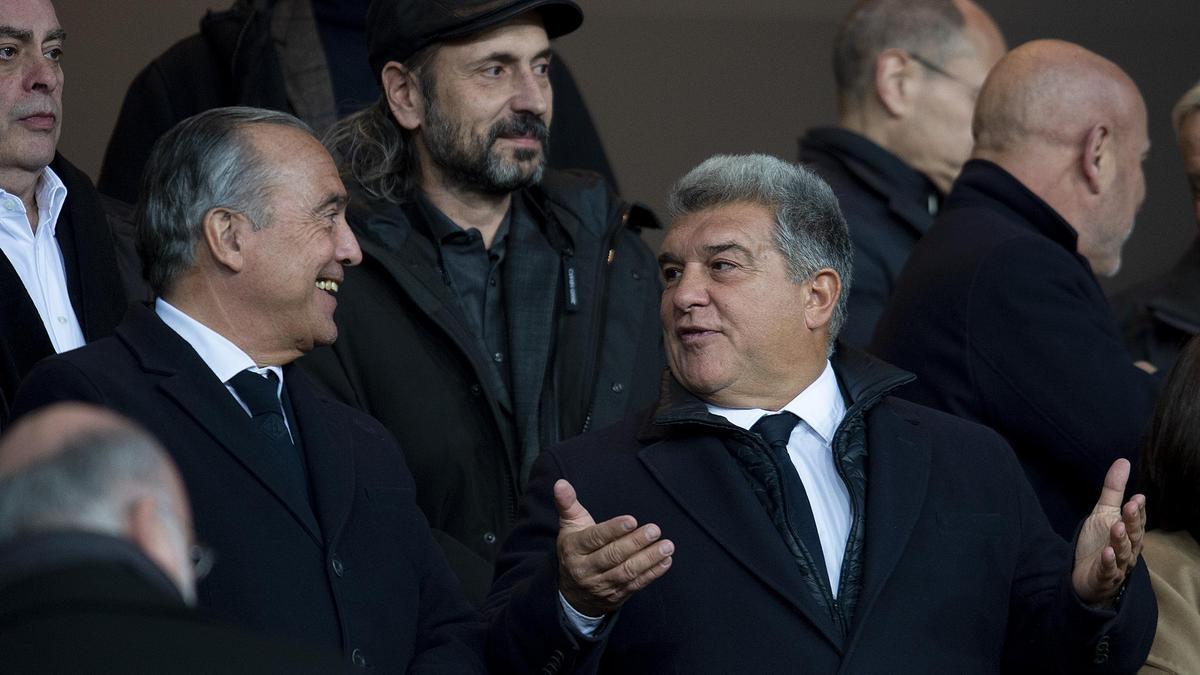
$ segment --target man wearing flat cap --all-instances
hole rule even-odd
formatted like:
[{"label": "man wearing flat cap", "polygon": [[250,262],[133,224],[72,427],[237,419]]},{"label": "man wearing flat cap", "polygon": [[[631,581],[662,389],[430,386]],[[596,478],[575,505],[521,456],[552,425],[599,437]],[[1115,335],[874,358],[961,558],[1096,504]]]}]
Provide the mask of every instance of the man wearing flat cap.
[{"label": "man wearing flat cap", "polygon": [[477,1],[375,0],[368,11],[368,43],[371,66],[382,87],[379,103],[335,126],[328,139],[354,197],[347,217],[362,246],[363,264],[349,270],[337,317],[341,337],[334,348],[315,351],[303,361],[338,397],[374,415],[400,439],[416,479],[417,497],[471,599],[483,599],[498,546],[509,531],[534,458],[549,444],[607,424],[650,404],[656,397],[662,366],[661,339],[654,325],[659,288],[654,257],[638,236],[639,227],[655,224],[649,212],[622,202],[601,179],[588,173],[545,170],[552,111],[550,39],[575,31],[583,19],[579,6],[567,0]]}]

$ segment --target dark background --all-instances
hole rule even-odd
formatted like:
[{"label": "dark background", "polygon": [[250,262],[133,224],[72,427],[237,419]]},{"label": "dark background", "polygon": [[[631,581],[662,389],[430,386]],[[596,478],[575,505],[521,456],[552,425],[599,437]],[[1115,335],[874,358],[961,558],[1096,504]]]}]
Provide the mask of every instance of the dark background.
[{"label": "dark background", "polygon": [[[588,16],[582,29],[556,45],[576,75],[603,136],[625,195],[661,210],[669,184],[697,162],[716,152],[765,152],[794,160],[797,138],[806,127],[833,121],[834,101],[829,51],[835,27],[852,2],[843,0],[578,0]],[[1140,86],[1148,106],[1152,151],[1146,166],[1148,198],[1126,250],[1122,273],[1105,284],[1111,291],[1157,274],[1173,263],[1196,232],[1169,116],[1171,106],[1200,76],[1200,0],[1008,0],[980,2],[994,16],[1012,46],[1035,38],[1056,37],[1079,43],[1122,65]],[[206,8],[226,8],[233,0],[57,0],[55,8],[69,36],[66,62],[64,153],[94,177],[127,85],[140,68],[174,42],[195,31]],[[647,239],[656,247],[660,236],[650,235]]]}]

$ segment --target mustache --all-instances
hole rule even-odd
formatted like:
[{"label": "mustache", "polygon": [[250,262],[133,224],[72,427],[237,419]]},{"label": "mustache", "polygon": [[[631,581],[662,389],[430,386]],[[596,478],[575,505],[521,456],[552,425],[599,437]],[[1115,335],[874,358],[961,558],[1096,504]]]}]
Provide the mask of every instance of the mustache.
[{"label": "mustache", "polygon": [[542,119],[530,113],[519,113],[510,118],[496,123],[491,129],[489,134],[491,143],[501,136],[532,136],[544,145],[548,142],[549,134],[549,128]]},{"label": "mustache", "polygon": [[60,116],[58,108],[52,99],[46,98],[47,99],[19,102],[14,105],[9,114],[11,119],[21,119],[38,114],[53,114],[56,118]]}]

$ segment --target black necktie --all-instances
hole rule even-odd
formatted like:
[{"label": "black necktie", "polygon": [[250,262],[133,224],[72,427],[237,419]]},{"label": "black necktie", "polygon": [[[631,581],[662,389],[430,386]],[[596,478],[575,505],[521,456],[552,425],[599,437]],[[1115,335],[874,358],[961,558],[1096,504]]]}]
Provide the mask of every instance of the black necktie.
[{"label": "black necktie", "polygon": [[760,436],[770,448],[777,466],[790,529],[807,550],[818,571],[827,583],[829,578],[825,565],[824,557],[814,519],[803,483],[788,453],[787,444],[793,429],[800,420],[795,414],[786,411],[762,417],[749,430]]},{"label": "black necktie", "polygon": [[264,455],[277,480],[281,481],[280,487],[293,498],[300,498],[305,505],[309,503],[307,484],[302,455],[298,451],[285,425],[283,411],[278,393],[279,381],[274,372],[269,370],[265,377],[247,368],[229,379],[229,383],[249,410],[255,427],[263,437],[261,445],[265,450]]}]

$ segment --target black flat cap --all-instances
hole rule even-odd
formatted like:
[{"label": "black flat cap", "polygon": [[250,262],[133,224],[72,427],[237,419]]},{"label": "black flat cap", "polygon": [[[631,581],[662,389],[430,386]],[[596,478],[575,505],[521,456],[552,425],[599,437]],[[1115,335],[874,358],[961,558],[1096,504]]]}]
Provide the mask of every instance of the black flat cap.
[{"label": "black flat cap", "polygon": [[549,38],[559,37],[577,29],[583,21],[583,12],[573,0],[372,0],[367,13],[367,36],[370,65],[378,81],[383,66],[390,61],[403,62],[425,47],[435,43],[465,37],[499,25],[532,10],[540,12]]}]

